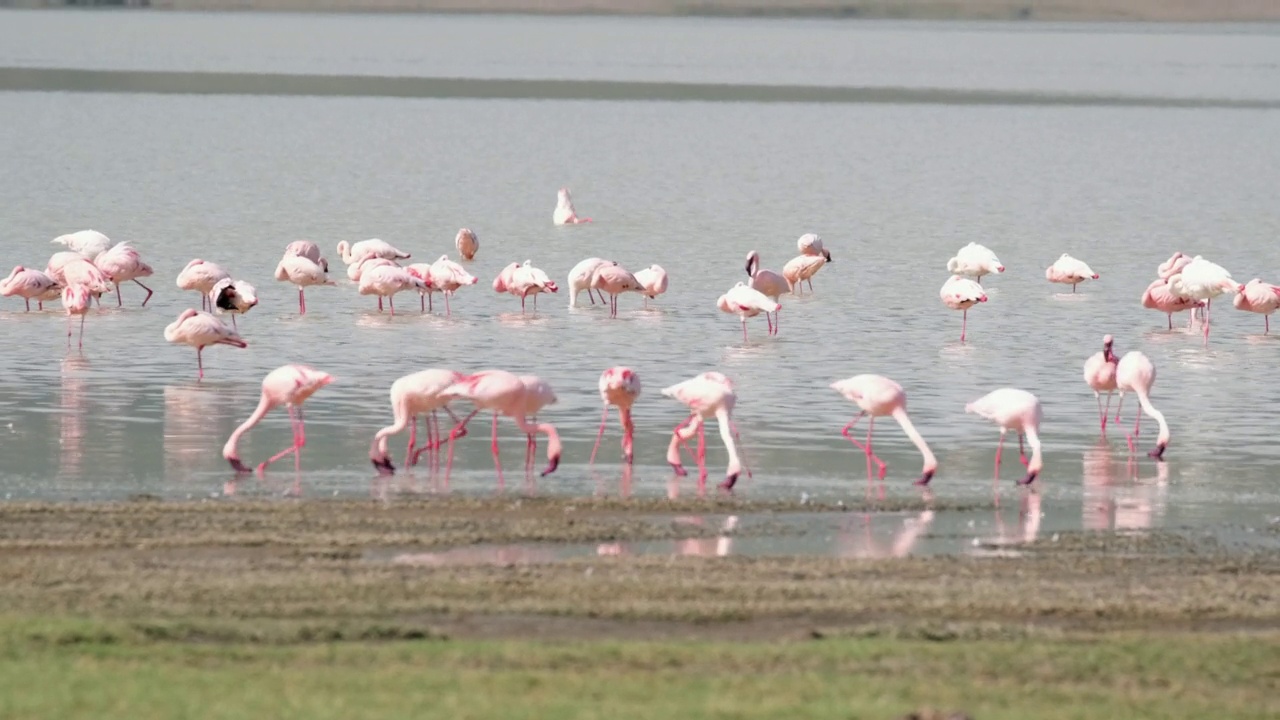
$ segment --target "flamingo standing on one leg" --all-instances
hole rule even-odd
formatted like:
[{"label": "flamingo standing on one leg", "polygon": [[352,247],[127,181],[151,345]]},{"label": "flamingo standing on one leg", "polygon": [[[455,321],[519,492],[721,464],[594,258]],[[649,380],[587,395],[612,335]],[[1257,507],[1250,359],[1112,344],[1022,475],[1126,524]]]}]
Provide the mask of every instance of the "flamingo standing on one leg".
[{"label": "flamingo standing on one leg", "polygon": [[138,252],[126,242],[121,242],[97,257],[93,262],[114,285],[118,301],[118,307],[123,305],[120,293],[120,284],[131,280],[148,292],[142,303],[144,307],[153,294],[152,290],[140,282],[137,278],[153,276],[153,269],[142,260]]},{"label": "flamingo standing on one leg", "polygon": [[471,230],[467,228],[461,228],[457,233],[455,237],[455,246],[459,253],[461,258],[467,261],[473,260],[477,254],[480,244],[477,235]]},{"label": "flamingo standing on one leg", "polygon": [[[760,260],[758,252],[752,250],[747,256],[745,269],[751,280],[749,285],[776,303],[781,295],[791,291],[791,282],[781,274],[772,270],[760,268]],[[773,335],[778,334],[780,327],[780,317],[771,318],[767,312],[766,317],[769,324],[769,333]],[[818,247],[821,251],[821,241],[818,239]]]},{"label": "flamingo standing on one leg", "polygon": [[1138,351],[1131,351],[1121,358],[1116,367],[1116,381],[1120,396],[1121,405],[1118,405],[1116,419],[1118,423],[1125,392],[1132,392],[1137,396],[1141,411],[1137,415],[1133,432],[1127,439],[1130,452],[1134,452],[1142,411],[1153,418],[1158,422],[1159,432],[1156,448],[1147,454],[1151,457],[1161,461],[1170,439],[1170,433],[1164,416],[1151,404],[1149,396],[1156,377],[1156,370],[1154,365],[1146,355]]},{"label": "flamingo standing on one leg", "polygon": [[732,414],[737,399],[733,384],[727,377],[718,372],[711,371],[663,389],[661,394],[678,400],[686,405],[691,412],[691,416],[675,428],[666,458],[678,476],[686,475],[681,460],[679,446],[696,432],[700,438],[696,458],[699,468],[699,489],[706,479],[704,424],[712,417],[716,418],[721,436],[725,444],[729,458],[725,481],[718,486],[723,490],[732,490],[743,468],[735,443],[736,429],[733,425]]},{"label": "flamingo standing on one leg", "polygon": [[1046,278],[1050,283],[1067,284],[1072,285],[1072,292],[1075,293],[1078,284],[1090,279],[1097,280],[1100,276],[1085,263],[1064,252],[1046,271]]},{"label": "flamingo standing on one leg", "polygon": [[971,242],[958,251],[956,255],[947,262],[947,271],[953,274],[973,278],[980,283],[982,277],[988,274],[1000,274],[1004,272],[1005,267],[991,250],[980,244]]},{"label": "flamingo standing on one leg", "polygon": [[[391,385],[390,397],[394,420],[393,424],[383,428],[376,433],[370,448],[370,460],[380,475],[391,475],[395,471],[387,450],[388,438],[411,426],[409,442],[404,463],[406,467],[414,465],[422,451],[434,452],[440,445],[437,411],[444,408],[454,420],[455,426],[448,436],[449,450],[445,473],[446,482],[452,465],[454,440],[466,434],[466,430],[461,421],[448,407],[451,397],[444,392],[465,377],[460,373],[445,369],[429,369],[401,377]],[[427,443],[420,448],[416,448],[418,415],[423,415],[427,433]]]},{"label": "flamingo standing on one leg", "polygon": [[781,305],[759,291],[754,289],[742,282],[738,282],[734,287],[717,299],[717,306],[722,312],[739,315],[742,326],[744,344],[747,340],[746,319],[762,313],[776,313],[780,311]]},{"label": "flamingo standing on one leg", "polygon": [[641,383],[638,374],[626,367],[612,367],[603,372],[598,383],[599,391],[603,404],[603,410],[596,440],[589,463],[593,465],[604,432],[610,406],[617,406],[623,431],[622,447],[625,460],[629,466],[633,461],[633,441],[634,425],[632,421],[631,408],[641,393]]},{"label": "flamingo standing on one leg", "polygon": [[216,283],[209,293],[210,304],[219,314],[230,313],[233,321],[233,328],[237,328],[236,315],[246,313],[258,304],[255,287],[246,281],[227,278]]},{"label": "flamingo standing on one leg", "polygon": [[199,292],[201,297],[201,309],[211,309],[208,304],[208,295],[215,284],[221,280],[230,278],[230,275],[217,264],[197,258],[190,261],[178,275],[175,283],[182,290],[193,290]]},{"label": "flamingo standing on one leg", "polygon": [[1238,309],[1263,314],[1265,325],[1264,334],[1269,334],[1269,316],[1275,312],[1280,306],[1280,287],[1262,281],[1258,278],[1254,278],[1240,288],[1240,292],[1233,297],[1233,305]]},{"label": "flamingo standing on one leg", "polygon": [[50,244],[60,244],[81,255],[93,263],[99,255],[105,252],[112,246],[112,242],[106,235],[94,230],[82,230],[76,232],[60,236],[52,240]]},{"label": "flamingo standing on one leg", "polygon": [[965,342],[967,331],[967,310],[978,303],[987,301],[987,296],[981,285],[974,281],[958,275],[954,275],[941,287],[940,296],[945,306],[953,310],[959,310],[963,312],[961,343]]},{"label": "flamingo standing on one leg", "polygon": [[187,309],[182,312],[175,321],[167,326],[164,331],[164,337],[168,342],[185,344],[197,348],[198,377],[203,379],[202,352],[205,347],[222,344],[246,349],[247,343],[243,341],[235,330],[226,326],[222,321],[213,315],[192,309]]},{"label": "flamingo standing on one leg", "polygon": [[642,287],[641,293],[645,296],[644,307],[648,308],[648,300],[654,299],[668,290],[669,280],[666,272],[660,265],[654,264],[633,274]]},{"label": "flamingo standing on one leg", "polygon": [[293,284],[299,289],[299,305],[300,315],[306,314],[305,287],[321,285],[335,285],[336,283],[327,277],[327,263],[321,257],[321,262],[317,262],[307,255],[285,253],[277,267],[274,274],[275,279]]},{"label": "flamingo standing on one leg", "polygon": [[1159,279],[1152,282],[1143,293],[1141,303],[1145,308],[1158,310],[1166,313],[1168,321],[1168,329],[1173,330],[1172,313],[1203,307],[1203,302],[1175,294],[1165,279]]},{"label": "flamingo standing on one leg", "polygon": [[568,187],[563,187],[559,189],[557,197],[557,205],[553,213],[553,221],[555,225],[563,225],[589,223],[593,221],[588,217],[581,217],[577,215]]},{"label": "flamingo standing on one leg", "polygon": [[[1101,431],[1105,437],[1107,420],[1112,393],[1117,390],[1116,371],[1118,359],[1113,350],[1113,337],[1109,334],[1103,337],[1103,350],[1089,357],[1084,364],[1084,380],[1094,392],[1098,407]],[[1100,397],[1100,392],[1107,392],[1107,400],[1105,410]]]},{"label": "flamingo standing on one leg", "polygon": [[279,367],[267,374],[263,381],[259,404],[247,420],[233,431],[223,448],[222,454],[236,473],[246,473],[251,470],[240,460],[237,447],[240,439],[246,432],[262,420],[270,410],[280,405],[287,407],[293,431],[293,444],[257,466],[258,473],[264,472],[269,464],[289,454],[294,454],[296,472],[300,472],[300,452],[306,443],[301,404],[321,388],[333,382],[334,378],[328,374],[304,365],[290,364]]},{"label": "flamingo standing on one leg", "polygon": [[[1041,403],[1036,396],[1023,390],[1011,388],[1000,388],[965,406],[966,413],[973,413],[996,423],[1000,428],[1000,438],[995,458],[995,479],[998,480],[1003,443],[1009,429],[1019,433],[1020,458],[1027,467],[1027,475],[1017,482],[1021,485],[1027,485],[1034,481],[1042,469],[1041,445],[1038,433],[1042,415]],[[1023,435],[1032,448],[1032,459],[1027,463],[1023,449]]]},{"label": "flamingo standing on one leg", "polygon": [[329,270],[329,265],[326,259],[322,256],[320,248],[317,244],[311,241],[303,240],[290,242],[286,247],[283,256],[287,258],[293,256],[307,258],[320,267],[326,275]]},{"label": "flamingo standing on one leg", "polygon": [[460,264],[449,259],[445,254],[431,264],[429,272],[430,278],[430,286],[442,292],[446,306],[446,315],[451,316],[450,298],[462,287],[476,284],[479,279],[466,271]]},{"label": "flamingo standing on one leg", "polygon": [[617,299],[620,294],[627,292],[639,292],[643,289],[641,284],[635,276],[624,268],[616,264],[599,266],[592,275],[590,287],[610,296],[610,317],[617,318]]},{"label": "flamingo standing on one leg", "polygon": [[67,347],[70,348],[70,341],[73,330],[71,318],[76,315],[80,315],[80,331],[78,347],[83,348],[84,321],[92,302],[90,289],[84,286],[76,284],[65,287],[62,291],[61,299],[68,318]]},{"label": "flamingo standing on one leg", "polygon": [[1236,293],[1244,287],[1234,281],[1230,273],[1221,266],[1204,259],[1201,255],[1196,257],[1182,268],[1181,272],[1168,278],[1168,283],[1172,292],[1181,297],[1204,301],[1204,341],[1207,346],[1211,321],[1211,300],[1225,293]]},{"label": "flamingo standing on one leg", "polygon": [[0,296],[8,297],[15,296],[23,297],[26,303],[26,309],[29,313],[31,299],[37,299],[41,308],[43,299],[53,292],[61,293],[61,287],[58,282],[44,272],[19,266],[14,267],[9,276],[0,282]]},{"label": "flamingo standing on one leg", "polygon": [[445,390],[443,394],[456,398],[471,401],[476,408],[457,425],[452,432],[456,432],[481,410],[493,411],[491,448],[500,483],[502,483],[502,474],[497,437],[497,426],[499,414],[513,418],[522,431],[528,434],[542,433],[548,435],[548,465],[541,475],[545,476],[555,471],[559,464],[562,448],[559,436],[554,426],[549,423],[534,424],[529,422],[524,413],[528,388],[521,378],[509,372],[500,370],[487,370],[465,376]]},{"label": "flamingo standing on one leg", "polygon": [[[844,428],[841,434],[866,454],[867,463],[868,491],[872,484],[872,463],[878,464],[881,498],[884,493],[883,481],[887,470],[886,464],[872,452],[872,435],[875,418],[889,416],[895,419],[908,437],[923,455],[922,475],[915,481],[916,485],[924,486],[928,484],[937,470],[937,461],[922,436],[917,432],[907,414],[905,392],[899,384],[886,377],[872,374],[863,374],[833,383],[829,386],[860,407],[860,411]],[[861,444],[850,433],[864,415],[870,416],[865,445]]]},{"label": "flamingo standing on one leg", "polygon": [[[614,265],[618,263],[595,257],[589,257],[579,262],[573,267],[568,275],[567,282],[569,289],[570,307],[576,307],[576,298],[583,290],[587,291],[590,301],[594,305],[596,301],[591,286],[591,280],[596,270],[607,265]],[[604,297],[602,292],[599,299],[604,303]]]}]

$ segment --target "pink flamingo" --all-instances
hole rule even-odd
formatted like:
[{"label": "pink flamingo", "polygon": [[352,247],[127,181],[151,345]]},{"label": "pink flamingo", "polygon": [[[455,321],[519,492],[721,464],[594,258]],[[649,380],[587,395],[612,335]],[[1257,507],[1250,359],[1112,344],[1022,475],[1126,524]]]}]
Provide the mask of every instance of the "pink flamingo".
[{"label": "pink flamingo", "polygon": [[70,341],[73,329],[71,317],[78,314],[81,318],[78,348],[83,349],[83,334],[85,317],[92,303],[90,289],[82,285],[71,285],[63,288],[61,297],[62,303],[68,317],[67,347],[70,348]]},{"label": "pink flamingo", "polygon": [[617,406],[623,432],[622,447],[626,463],[630,465],[633,461],[633,441],[634,425],[632,421],[631,408],[641,393],[641,384],[638,374],[626,367],[612,367],[603,372],[598,382],[599,391],[603,404],[603,410],[596,440],[589,463],[593,465],[604,432],[610,406]]},{"label": "pink flamingo", "polygon": [[99,255],[107,251],[111,246],[111,241],[106,235],[94,230],[83,230],[53,238],[50,244],[60,244],[81,255],[93,263]]},{"label": "pink flamingo", "polygon": [[37,299],[42,310],[42,300],[48,297],[51,292],[60,292],[60,285],[52,278],[45,273],[38,270],[25,268],[20,265],[14,267],[9,276],[0,282],[0,296],[10,297],[15,296],[23,297],[26,302],[26,309],[29,313],[31,299]]},{"label": "pink flamingo", "polygon": [[782,274],[789,284],[792,294],[802,294],[801,283],[807,281],[810,292],[814,291],[811,279],[827,262],[827,255],[808,255],[802,254],[790,260],[783,266]]},{"label": "pink flamingo", "polygon": [[[750,286],[776,303],[781,295],[791,291],[791,284],[786,277],[772,270],[760,268],[759,254],[754,250],[748,253],[746,263],[746,273],[751,277]],[[777,334],[780,327],[780,317],[772,320],[766,312],[766,317],[769,324],[769,334]],[[820,238],[817,245],[820,255],[822,251]]]},{"label": "pink flamingo", "polygon": [[557,205],[553,213],[553,221],[555,225],[579,224],[592,222],[591,218],[578,216],[568,189],[569,188],[563,187],[559,189],[557,199]]},{"label": "pink flamingo", "polygon": [[406,290],[416,289],[421,292],[426,290],[426,285],[423,281],[397,266],[380,266],[364,270],[360,279],[358,288],[359,294],[364,295],[374,294],[380,297],[379,303],[381,311],[381,298],[386,297],[390,310],[390,315],[394,318],[394,294]]},{"label": "pink flamingo", "polygon": [[96,257],[93,264],[114,284],[119,306],[123,306],[120,294],[120,283],[132,281],[148,292],[142,303],[143,307],[153,294],[153,290],[141,283],[137,278],[153,276],[153,269],[142,261],[137,251],[126,242],[122,242]]},{"label": "pink flamingo", "polygon": [[[1116,421],[1119,422],[1125,392],[1132,392],[1137,396],[1141,410],[1158,422],[1159,432],[1156,448],[1148,453],[1149,457],[1161,460],[1169,442],[1170,434],[1165,418],[1151,403],[1149,396],[1156,377],[1156,370],[1154,365],[1146,355],[1138,351],[1131,351],[1121,358],[1116,367],[1116,381],[1120,396],[1117,412]],[[1139,433],[1140,411],[1135,421],[1133,433],[1126,436],[1130,452],[1135,452],[1135,438]]]},{"label": "pink flamingo", "polygon": [[806,233],[798,238],[797,243],[797,247],[801,255],[816,256],[822,256],[827,263],[833,262],[830,252],[824,248],[822,238],[814,233]]},{"label": "pink flamingo", "polygon": [[433,284],[431,276],[431,263],[414,263],[404,267],[406,272],[424,283],[424,288],[419,290],[421,312],[434,312],[433,296],[437,289]]},{"label": "pink flamingo", "polygon": [[350,265],[357,264],[361,261],[371,258],[380,258],[394,261],[400,259],[407,259],[411,257],[410,253],[403,252],[381,239],[374,238],[350,244],[346,241],[340,241],[337,245],[337,251],[345,264]]},{"label": "pink flamingo", "polygon": [[594,289],[610,296],[610,317],[617,318],[617,299],[620,294],[627,292],[640,292],[643,288],[639,281],[633,274],[616,264],[608,264],[598,267],[592,276],[590,288]]},{"label": "pink flamingo", "polygon": [[1090,279],[1097,280],[1100,276],[1083,262],[1065,253],[1046,270],[1046,278],[1050,283],[1070,284],[1074,294],[1078,284]]},{"label": "pink flamingo", "polygon": [[956,255],[947,262],[947,271],[953,274],[974,278],[980,283],[982,277],[988,274],[1000,274],[1005,271],[1005,267],[991,250],[981,244],[970,242],[959,250]]},{"label": "pink flamingo", "polygon": [[284,253],[285,258],[292,257],[302,257],[310,260],[315,264],[321,267],[323,273],[327,274],[330,269],[326,258],[322,257],[320,247],[315,242],[304,240],[290,242],[286,247]]},{"label": "pink flamingo", "polygon": [[456,235],[455,240],[455,246],[462,258],[467,261],[473,260],[477,254],[480,244],[477,235],[471,230],[467,228],[461,228]]},{"label": "pink flamingo", "polygon": [[1169,277],[1168,282],[1171,292],[1181,297],[1204,301],[1205,305],[1203,313],[1204,341],[1207,346],[1210,331],[1212,299],[1225,293],[1229,294],[1239,292],[1244,287],[1234,281],[1230,273],[1223,267],[1205,259],[1201,256],[1197,256],[1186,264],[1179,273]]},{"label": "pink flamingo", "polygon": [[[1101,431],[1105,437],[1107,420],[1112,393],[1117,390],[1116,370],[1118,359],[1113,350],[1113,337],[1109,334],[1103,337],[1103,350],[1089,357],[1084,364],[1084,380],[1094,392],[1098,407]],[[1103,391],[1107,392],[1107,400],[1105,410],[1099,395]]]},{"label": "pink flamingo", "polygon": [[1184,267],[1192,261],[1192,258],[1180,252],[1175,252],[1169,259],[1162,263],[1157,268],[1157,274],[1160,279],[1165,280],[1172,276],[1180,273]]},{"label": "pink flamingo", "polygon": [[945,306],[953,310],[959,310],[963,312],[961,343],[965,342],[967,330],[967,310],[978,303],[986,302],[988,298],[981,285],[974,281],[958,275],[952,275],[940,289],[940,296]]},{"label": "pink flamingo", "polygon": [[246,281],[227,278],[216,283],[209,293],[210,306],[216,309],[219,314],[230,313],[233,321],[233,328],[237,327],[236,314],[244,314],[257,305],[256,288]]},{"label": "pink flamingo", "polygon": [[[583,290],[587,291],[590,301],[594,305],[596,301],[591,286],[591,281],[596,270],[607,265],[614,265],[618,263],[595,257],[590,257],[581,261],[574,266],[568,275],[568,282],[570,302],[569,307],[576,307],[576,299]],[[604,297],[602,292],[599,299],[604,303]],[[495,280],[495,290],[497,289]]]},{"label": "pink flamingo", "polygon": [[[557,403],[558,399],[549,383],[534,375],[520,375],[519,378],[526,388],[521,414],[537,425],[537,413],[546,406]],[[526,476],[531,475],[536,453],[536,434],[527,432],[527,441],[525,467]]]},{"label": "pink flamingo", "polygon": [[[444,392],[464,378],[463,374],[448,369],[429,369],[401,377],[391,385],[390,397],[394,420],[392,425],[383,428],[376,433],[370,448],[370,460],[380,475],[392,475],[395,469],[391,462],[387,448],[388,438],[410,427],[410,436],[405,458],[405,466],[415,465],[422,451],[435,451],[440,445],[437,411],[443,408],[457,423],[448,436],[449,450],[445,473],[446,481],[452,465],[454,440],[466,434],[466,428],[448,406],[452,398]],[[428,442],[420,448],[415,448],[419,415],[427,416],[424,420]]]},{"label": "pink flamingo", "polygon": [[217,282],[231,276],[217,264],[196,258],[190,261],[179,274],[176,280],[176,284],[180,289],[198,291],[201,296],[201,309],[211,309],[208,304],[208,294]]},{"label": "pink flamingo", "polygon": [[553,293],[558,292],[558,287],[555,282],[550,279],[544,271],[532,266],[530,260],[526,260],[523,265],[513,263],[505,268],[494,281],[494,290],[500,292],[506,292],[521,298],[522,308],[522,314],[525,310],[525,302],[527,297],[532,294],[534,298],[534,309],[536,313],[536,299],[538,294],[545,291]]},{"label": "pink flamingo", "polygon": [[781,305],[760,292],[739,281],[734,287],[717,299],[717,307],[723,312],[738,315],[742,324],[743,340],[747,342],[747,335],[746,322],[747,318],[763,313],[768,317],[768,313],[780,311]]},{"label": "pink flamingo", "polygon": [[300,453],[306,442],[302,411],[302,403],[321,388],[333,382],[334,378],[328,374],[304,365],[290,364],[279,367],[267,374],[262,383],[262,390],[259,404],[247,420],[233,431],[223,448],[222,454],[236,473],[246,473],[251,470],[239,459],[237,447],[240,439],[246,432],[262,420],[270,410],[281,405],[286,405],[293,431],[293,445],[258,465],[257,469],[260,474],[264,472],[269,464],[289,454],[294,454],[296,472],[300,472]]},{"label": "pink flamingo", "polygon": [[61,251],[53,254],[50,258],[45,268],[44,272],[56,282],[60,284],[65,284],[64,270],[67,265],[82,262],[87,262],[86,258],[79,253],[70,251]]},{"label": "pink flamingo", "polygon": [[[1021,462],[1027,466],[1028,474],[1017,483],[1025,486],[1034,481],[1042,469],[1041,443],[1038,435],[1042,414],[1041,404],[1036,396],[1023,390],[1011,388],[1002,388],[991,392],[979,399],[966,405],[965,411],[995,422],[1000,428],[1000,438],[995,458],[995,478],[998,482],[1003,443],[1009,429],[1018,432]],[[1032,449],[1031,462],[1026,461],[1023,443],[1023,436]]]},{"label": "pink flamingo", "polygon": [[364,258],[360,259],[348,266],[347,271],[348,278],[352,281],[358,283],[361,279],[364,271],[377,267],[401,267],[395,261],[380,257],[374,256]]},{"label": "pink flamingo", "polygon": [[660,265],[654,264],[633,274],[641,286],[641,293],[645,296],[644,307],[648,308],[648,300],[654,299],[668,290],[669,280],[666,272]]},{"label": "pink flamingo", "polygon": [[462,287],[476,284],[479,279],[466,271],[460,264],[449,259],[446,255],[442,255],[429,268],[430,286],[442,292],[446,305],[446,316],[451,315],[450,298]]},{"label": "pink flamingo", "polygon": [[1174,293],[1165,279],[1160,279],[1152,282],[1143,293],[1141,300],[1143,307],[1158,310],[1167,314],[1168,318],[1168,329],[1173,330],[1172,314],[1204,306],[1203,302],[1190,298],[1181,296]]},{"label": "pink flamingo", "polygon": [[729,458],[725,481],[718,486],[722,489],[731,491],[744,467],[738,455],[735,437],[739,436],[732,420],[732,413],[737,399],[733,384],[728,378],[719,372],[711,371],[663,389],[660,393],[684,403],[691,412],[690,416],[675,428],[666,459],[679,477],[687,474],[682,464],[679,446],[697,433],[699,440],[696,458],[699,469],[699,489],[701,490],[707,474],[705,463],[705,421],[713,417],[717,419],[720,435],[725,444]]},{"label": "pink flamingo", "polygon": [[1233,299],[1233,305],[1238,309],[1258,313],[1264,315],[1265,329],[1264,334],[1269,334],[1269,315],[1273,314],[1280,306],[1280,287],[1262,281],[1258,278],[1254,278],[1244,285]]},{"label": "pink flamingo", "polygon": [[[872,452],[872,435],[875,418],[889,416],[895,419],[908,437],[923,455],[924,464],[921,476],[915,481],[915,485],[926,486],[937,470],[937,462],[924,439],[915,429],[907,414],[905,392],[899,384],[886,377],[872,374],[863,374],[833,383],[829,386],[860,407],[860,411],[844,428],[841,434],[866,455],[867,463],[868,487],[872,485],[872,463],[877,464],[882,497],[884,492],[883,483],[887,469],[886,464]],[[870,416],[865,445],[859,443],[850,433],[863,416]]]},{"label": "pink flamingo", "polygon": [[502,474],[497,437],[497,426],[499,414],[511,417],[525,434],[543,433],[548,436],[548,465],[541,475],[545,476],[555,471],[560,461],[562,448],[559,436],[554,426],[549,423],[533,424],[529,422],[524,413],[527,401],[528,388],[521,378],[509,372],[500,370],[486,370],[466,376],[444,391],[445,395],[473,402],[475,409],[458,424],[450,434],[456,433],[481,410],[493,411],[492,436],[491,448],[500,483],[502,483]]},{"label": "pink flamingo", "polygon": [[185,344],[197,348],[198,377],[203,379],[202,352],[205,347],[221,344],[246,349],[247,343],[243,341],[235,330],[226,326],[220,319],[208,313],[188,308],[182,312],[175,321],[167,326],[164,331],[164,337],[168,342]]},{"label": "pink flamingo", "polygon": [[77,253],[59,252],[52,257],[45,273],[62,286],[81,285],[86,287],[95,299],[112,289],[110,279],[91,262]]},{"label": "pink flamingo", "polygon": [[[327,262],[322,257],[319,263],[312,259],[309,255],[297,254],[290,254],[287,250],[274,272],[274,277],[279,281],[288,282],[295,285],[299,292],[299,303],[300,315],[306,313],[305,294],[305,287],[337,284],[327,276]],[[292,247],[306,241],[298,241],[289,245]]]}]

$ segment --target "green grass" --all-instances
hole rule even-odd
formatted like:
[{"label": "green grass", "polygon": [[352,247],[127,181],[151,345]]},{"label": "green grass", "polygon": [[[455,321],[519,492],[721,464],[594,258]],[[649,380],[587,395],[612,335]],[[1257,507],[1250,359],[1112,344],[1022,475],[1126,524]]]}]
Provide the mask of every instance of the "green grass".
[{"label": "green grass", "polygon": [[780,642],[567,642],[414,640],[289,643],[157,641],[135,625],[11,617],[0,622],[0,717],[12,720],[31,718],[305,718],[309,720],[373,718],[530,718],[626,720],[632,718],[896,718],[925,706],[965,711],[977,720],[1097,718],[1273,718],[1280,709],[1280,648],[1273,635],[1110,635],[1105,637],[932,642],[881,637]]}]

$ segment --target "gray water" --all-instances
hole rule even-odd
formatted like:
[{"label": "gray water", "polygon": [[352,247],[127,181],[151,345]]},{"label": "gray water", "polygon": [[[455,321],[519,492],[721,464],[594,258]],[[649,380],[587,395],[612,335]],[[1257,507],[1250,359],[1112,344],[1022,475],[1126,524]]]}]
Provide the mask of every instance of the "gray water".
[{"label": "gray water", "polygon": [[[1175,250],[1206,255],[1244,280],[1280,280],[1280,111],[1249,109],[948,104],[569,101],[207,95],[194,83],[190,95],[0,91],[3,219],[0,264],[45,266],[54,235],[90,227],[135,244],[156,269],[156,295],[144,310],[136,285],[88,316],[84,353],[68,350],[59,308],[25,314],[20,299],[0,300],[0,492],[8,498],[208,497],[233,478],[218,450],[255,405],[262,375],[287,361],[311,364],[339,378],[306,403],[308,441],[297,486],[305,497],[380,493],[367,458],[372,433],[391,421],[387,392],[394,378],[429,366],[539,373],[555,387],[560,401],[541,415],[564,434],[564,463],[536,492],[622,493],[615,421],[594,472],[586,466],[599,417],[598,374],[615,363],[637,369],[646,388],[637,408],[637,464],[625,491],[641,496],[694,491],[692,480],[672,485],[665,442],[684,410],[658,390],[710,368],[728,373],[739,385],[738,417],[754,476],[738,485],[747,497],[861,497],[866,485],[863,458],[838,434],[855,410],[827,385],[859,372],[885,373],[907,388],[911,416],[941,461],[933,491],[946,498],[990,498],[996,428],[963,411],[964,404],[1001,385],[1038,394],[1045,412],[1040,532],[1083,527],[1266,527],[1280,515],[1273,430],[1280,334],[1262,336],[1263,318],[1217,303],[1209,346],[1137,303],[1158,264]],[[1272,27],[907,24],[831,21],[42,12],[0,12],[0,67],[645,80],[1011,90],[1201,98],[1280,98],[1280,31]],[[402,294],[393,320],[347,283],[309,292],[307,316],[297,317],[296,291],[270,277],[285,243],[303,237],[320,242],[341,278],[335,243],[380,236],[427,262],[449,252],[458,227],[474,228],[483,246],[470,269],[482,282],[457,294],[452,317],[418,314],[416,299]],[[1167,463],[1129,459],[1122,431],[1100,439],[1094,400],[1080,373],[1105,332],[1152,357],[1160,374],[1152,397],[1173,429]],[[640,297],[624,297],[616,321],[596,306],[569,311],[565,294],[541,297],[536,315],[488,287],[502,265],[529,259],[562,282],[576,261],[597,254],[635,270],[657,262],[671,273],[671,291],[643,311]],[[239,322],[249,349],[208,349],[205,381],[197,382],[193,350],[163,342],[162,328],[196,300],[172,281],[191,257],[213,260],[257,286],[262,303]],[[782,335],[771,339],[757,317],[744,344],[737,319],[716,311],[715,298],[741,279],[749,249],[776,270],[795,254],[796,236],[818,231],[836,260],[815,278],[815,295],[783,299]],[[947,258],[971,240],[993,247],[1009,270],[986,282],[991,301],[970,312],[969,343],[959,343],[960,316],[939,303]],[[482,492],[497,487],[484,422],[459,444],[450,492]],[[911,496],[921,459],[893,422],[879,422],[876,435],[892,495]],[[1044,280],[1044,268],[1065,251],[1087,261],[1103,276],[1070,298]],[[241,451],[253,463],[289,444],[287,417],[279,410],[247,436]],[[555,228],[549,220],[558,186],[567,185],[592,225]],[[504,419],[501,439],[509,491],[519,489],[523,438]],[[238,492],[277,492],[295,482],[290,462],[267,474],[277,485],[242,479]],[[723,449],[713,435],[707,453],[713,482],[723,471]],[[431,488],[422,470],[395,487]],[[1006,456],[1004,494],[1021,468]],[[1143,422],[1142,447],[1154,444],[1154,423]]]}]

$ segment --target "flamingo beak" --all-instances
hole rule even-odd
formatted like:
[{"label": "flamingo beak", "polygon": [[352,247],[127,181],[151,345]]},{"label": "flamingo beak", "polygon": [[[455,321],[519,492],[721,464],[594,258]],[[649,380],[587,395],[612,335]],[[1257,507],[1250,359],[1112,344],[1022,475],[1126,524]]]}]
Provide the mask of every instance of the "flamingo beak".
[{"label": "flamingo beak", "polygon": [[560,460],[560,455],[555,455],[549,459],[549,463],[546,469],[543,470],[540,476],[544,477],[554,472],[558,467]]},{"label": "flamingo beak", "polygon": [[824,249],[823,254],[825,261],[829,263],[833,262],[830,251]]},{"label": "flamingo beak", "polygon": [[914,484],[918,486],[927,486],[931,480],[934,474],[935,470],[927,470],[922,475]]},{"label": "flamingo beak", "polygon": [[251,472],[250,468],[244,465],[240,459],[235,457],[227,458],[227,459],[234,472],[238,474],[247,474]]}]

